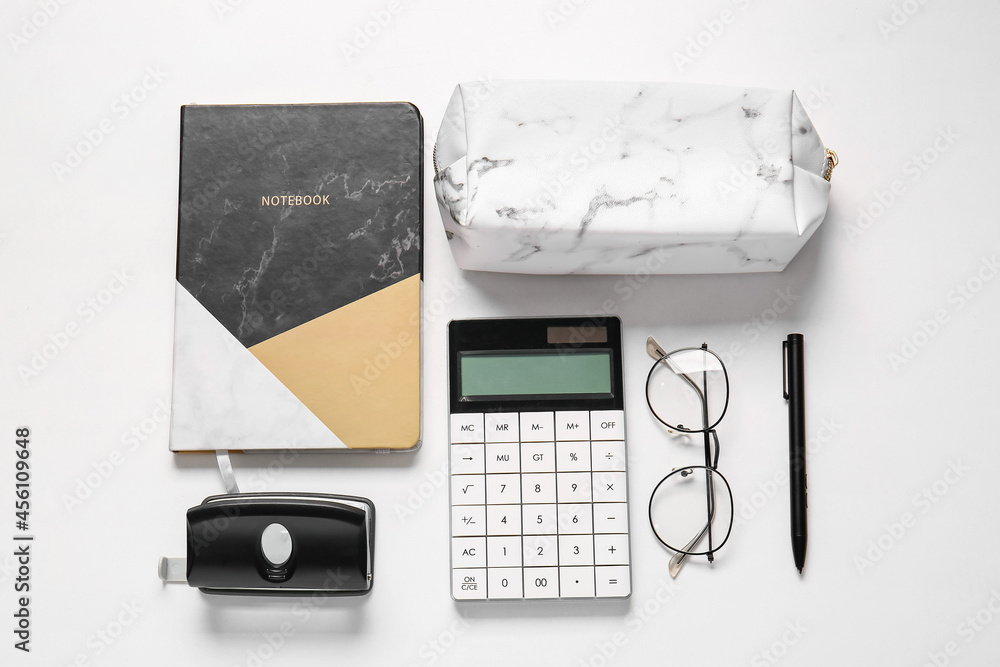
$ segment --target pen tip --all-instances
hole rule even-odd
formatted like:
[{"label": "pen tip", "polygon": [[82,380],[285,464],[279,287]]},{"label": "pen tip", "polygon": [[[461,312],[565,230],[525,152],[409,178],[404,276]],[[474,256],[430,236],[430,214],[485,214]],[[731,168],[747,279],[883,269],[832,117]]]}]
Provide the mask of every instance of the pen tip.
[{"label": "pen tip", "polygon": [[798,567],[797,569],[798,569],[799,574],[802,574],[802,567]]}]

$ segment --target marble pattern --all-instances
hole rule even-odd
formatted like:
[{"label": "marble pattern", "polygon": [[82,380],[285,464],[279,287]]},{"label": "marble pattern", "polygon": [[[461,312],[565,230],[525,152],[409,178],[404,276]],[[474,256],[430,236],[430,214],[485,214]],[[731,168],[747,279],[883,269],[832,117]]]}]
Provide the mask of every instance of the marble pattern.
[{"label": "marble pattern", "polygon": [[453,254],[461,268],[518,273],[716,273],[782,270],[825,218],[830,184],[821,177],[826,150],[793,91],[654,83],[508,82],[493,82],[489,96],[474,95],[475,83],[457,86],[437,136],[435,189]]},{"label": "marble pattern", "polygon": [[[273,105],[253,106],[184,106],[182,125],[181,187],[177,279],[247,348],[420,272],[421,240],[420,117],[411,105],[391,104]],[[261,205],[262,196],[327,197],[322,205]]]},{"label": "marble pattern", "polygon": [[175,330],[170,445],[171,451],[322,449],[343,449],[347,446],[289,390],[200,303],[179,283],[175,299]]}]

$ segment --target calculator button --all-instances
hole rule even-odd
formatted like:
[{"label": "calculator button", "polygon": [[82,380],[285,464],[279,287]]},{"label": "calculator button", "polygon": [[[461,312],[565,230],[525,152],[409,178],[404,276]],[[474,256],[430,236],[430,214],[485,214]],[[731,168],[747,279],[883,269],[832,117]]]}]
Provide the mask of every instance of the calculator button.
[{"label": "calculator button", "polygon": [[451,439],[452,443],[457,443],[484,442],[484,417],[483,413],[462,413],[462,414],[451,414]]},{"label": "calculator button", "polygon": [[594,533],[627,533],[628,527],[627,505],[623,502],[621,503],[595,503],[593,507],[594,509]]},{"label": "calculator button", "polygon": [[599,565],[627,565],[629,561],[629,550],[628,535],[624,534],[609,534],[605,535],[597,535],[593,537],[595,562]]},{"label": "calculator button", "polygon": [[490,567],[487,573],[487,588],[488,598],[492,599],[513,598],[523,598],[522,587],[522,571],[520,567],[508,568],[494,568]]},{"label": "calculator button", "polygon": [[561,597],[595,597],[595,570],[593,566],[587,567],[559,567]]},{"label": "calculator button", "polygon": [[452,539],[452,564],[453,568],[485,567],[487,563],[486,556],[486,537],[456,537]]},{"label": "calculator button", "polygon": [[598,597],[626,597],[631,594],[630,578],[629,566],[598,566],[595,568],[596,592]]},{"label": "calculator button", "polygon": [[590,414],[591,436],[591,440],[624,440],[624,416],[623,411],[617,410],[608,410],[606,411],[592,411]]},{"label": "calculator button", "polygon": [[526,567],[531,566],[554,566],[558,564],[558,538],[554,535],[547,535],[527,536],[523,537],[523,562]]},{"label": "calculator button", "polygon": [[452,594],[455,599],[460,600],[486,599],[486,574],[487,570],[484,568],[476,569],[454,569],[452,572]]},{"label": "calculator button", "polygon": [[555,445],[551,442],[543,443],[522,443],[520,447],[521,468],[521,472],[527,473],[536,472],[555,472],[556,468],[556,462]]},{"label": "calculator button", "polygon": [[559,535],[559,563],[561,566],[594,565],[594,538],[590,535]]},{"label": "calculator button", "polygon": [[486,534],[491,535],[521,535],[522,515],[520,506],[503,505],[485,506]]},{"label": "calculator button", "polygon": [[485,503],[486,493],[486,475],[451,475],[452,493],[452,505],[481,505]]},{"label": "calculator button", "polygon": [[557,506],[558,518],[558,532],[561,534],[582,534],[591,535],[593,532],[593,526],[592,505],[588,504],[560,504]]},{"label": "calculator button", "polygon": [[520,414],[520,438],[522,442],[541,442],[554,440],[553,412],[524,412]]},{"label": "calculator button", "polygon": [[552,473],[537,473],[533,474],[521,474],[522,497],[524,503],[552,503],[556,502],[556,474]]},{"label": "calculator button", "polygon": [[595,472],[593,475],[593,498],[595,502],[625,502],[627,498],[625,472]]},{"label": "calculator button", "polygon": [[555,428],[556,440],[560,441],[573,440],[590,440],[590,413],[587,411],[562,411],[555,413]]},{"label": "calculator button", "polygon": [[481,536],[487,534],[487,508],[484,506],[457,506],[452,508],[452,536],[456,537],[465,536]]},{"label": "calculator button", "polygon": [[486,476],[486,495],[487,503],[492,504],[515,504],[521,502],[520,491],[520,475],[516,474],[491,474]]},{"label": "calculator button", "polygon": [[623,410],[585,411],[488,412],[451,415],[450,477],[451,491],[452,594],[455,600],[585,598],[623,598],[631,595],[629,527],[626,470],[628,466]]},{"label": "calculator button", "polygon": [[485,445],[486,459],[486,473],[515,473],[520,471],[520,453],[518,443],[492,443]]},{"label": "calculator button", "polygon": [[490,568],[497,567],[509,567],[520,566],[522,561],[522,544],[520,536],[509,537],[505,536],[503,537],[487,537],[487,564]]},{"label": "calculator button", "polygon": [[592,470],[597,471],[625,471],[626,467],[626,458],[625,445],[624,441],[594,441],[592,444]]},{"label": "calculator button", "polygon": [[523,505],[522,520],[523,531],[525,535],[550,535],[557,533],[557,512],[555,504],[532,505],[526,504]]},{"label": "calculator button", "polygon": [[484,422],[485,432],[485,440],[487,443],[492,442],[518,442],[519,438],[519,417],[518,413],[486,413]]},{"label": "calculator button", "polygon": [[592,501],[591,490],[591,473],[587,472],[578,472],[574,473],[557,473],[557,498],[559,503],[586,503]]},{"label": "calculator button", "polygon": [[557,598],[559,594],[559,582],[558,567],[530,567],[524,569],[524,598]]},{"label": "calculator button", "polygon": [[591,447],[589,441],[581,441],[577,442],[556,442],[556,469],[561,472],[564,471],[591,471]]},{"label": "calculator button", "polygon": [[480,443],[473,444],[458,444],[452,445],[450,449],[451,459],[451,472],[453,475],[462,474],[482,474],[484,471],[484,444]]}]

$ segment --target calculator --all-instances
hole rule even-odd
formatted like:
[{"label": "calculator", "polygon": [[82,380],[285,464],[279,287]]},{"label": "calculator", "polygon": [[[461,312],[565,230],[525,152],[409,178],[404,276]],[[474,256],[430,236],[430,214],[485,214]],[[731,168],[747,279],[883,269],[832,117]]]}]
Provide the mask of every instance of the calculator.
[{"label": "calculator", "polygon": [[627,474],[620,320],[615,317],[521,318],[456,320],[449,323],[451,595],[456,600],[623,598],[631,594]]}]

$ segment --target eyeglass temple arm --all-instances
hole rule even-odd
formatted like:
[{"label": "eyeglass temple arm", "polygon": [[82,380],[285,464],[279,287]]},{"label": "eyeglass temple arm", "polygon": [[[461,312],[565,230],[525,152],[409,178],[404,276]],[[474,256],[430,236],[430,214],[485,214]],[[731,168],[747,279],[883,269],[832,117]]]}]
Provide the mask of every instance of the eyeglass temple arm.
[{"label": "eyeglass temple arm", "polygon": [[[690,551],[705,535],[714,521],[715,510],[714,497],[714,481],[709,474],[708,481],[708,492],[711,498],[709,519],[706,524],[696,536],[684,547],[684,551],[676,553],[670,560],[668,564],[669,571],[672,577],[676,577],[690,553],[685,553]],[[716,431],[713,429],[711,433],[715,443],[716,450],[714,458],[715,465],[711,466],[713,469],[717,467],[720,446]]]},{"label": "eyeglass temple arm", "polygon": [[[715,512],[714,493],[714,486],[709,472],[709,486],[712,487],[709,518],[706,524],[692,540],[684,547],[684,551],[675,553],[668,563],[669,572],[672,577],[676,577],[686,560],[691,554],[689,553],[710,529],[714,521]],[[711,551],[707,554],[711,563],[714,559],[712,557],[713,553]]]},{"label": "eyeglass temple arm", "polygon": [[[695,381],[688,375],[676,367],[669,359],[663,349],[654,338],[650,336],[647,340],[646,346],[648,354],[656,360],[663,360],[670,369],[677,375],[683,378],[692,388],[698,395],[703,405],[703,413],[707,421],[707,401],[704,393]],[[705,427],[708,425],[706,420]]]}]

